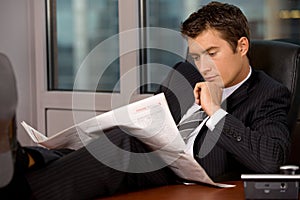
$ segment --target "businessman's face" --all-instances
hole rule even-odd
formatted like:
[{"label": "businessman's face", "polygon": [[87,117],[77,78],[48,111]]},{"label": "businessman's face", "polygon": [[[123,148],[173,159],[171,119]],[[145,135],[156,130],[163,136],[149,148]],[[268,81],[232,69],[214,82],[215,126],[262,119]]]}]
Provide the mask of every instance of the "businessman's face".
[{"label": "businessman's face", "polygon": [[249,69],[249,65],[248,60],[246,54],[248,50],[249,45],[247,39],[243,37],[239,40],[236,51],[234,52],[228,42],[221,38],[220,34],[217,30],[209,29],[202,33],[194,39],[189,38],[188,41],[189,48],[189,52],[202,76],[208,82],[215,82],[221,85],[221,87],[229,87],[234,85],[242,81],[248,75]]}]

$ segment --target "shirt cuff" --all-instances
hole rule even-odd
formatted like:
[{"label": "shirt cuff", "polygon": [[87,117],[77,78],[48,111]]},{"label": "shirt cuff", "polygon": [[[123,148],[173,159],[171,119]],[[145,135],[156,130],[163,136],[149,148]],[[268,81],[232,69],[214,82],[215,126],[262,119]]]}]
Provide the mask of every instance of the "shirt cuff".
[{"label": "shirt cuff", "polygon": [[226,111],[220,108],[219,110],[218,110],[207,120],[206,125],[210,130],[211,131],[213,131],[217,123],[219,123],[220,120],[228,114]]}]

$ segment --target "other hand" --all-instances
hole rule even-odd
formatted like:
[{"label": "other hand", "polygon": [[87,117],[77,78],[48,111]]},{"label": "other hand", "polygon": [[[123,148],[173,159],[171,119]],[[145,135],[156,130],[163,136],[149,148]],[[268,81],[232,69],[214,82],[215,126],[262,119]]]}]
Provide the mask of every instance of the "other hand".
[{"label": "other hand", "polygon": [[213,82],[200,82],[195,85],[194,92],[195,102],[199,105],[201,105],[202,109],[210,116],[214,114],[217,110],[221,108],[222,95],[223,89],[217,84]]}]

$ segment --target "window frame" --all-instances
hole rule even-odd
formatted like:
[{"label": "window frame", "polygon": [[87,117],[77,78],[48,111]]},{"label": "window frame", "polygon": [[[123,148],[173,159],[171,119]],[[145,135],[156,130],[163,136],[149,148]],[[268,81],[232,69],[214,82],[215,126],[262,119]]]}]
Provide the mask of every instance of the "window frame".
[{"label": "window frame", "polygon": [[[138,91],[133,91],[132,88],[138,88],[139,82],[139,70],[133,70],[140,65],[139,61],[140,51],[135,51],[127,52],[126,41],[128,41],[126,37],[137,38],[131,45],[134,48],[139,49],[140,43],[140,36],[138,30],[140,26],[139,17],[140,12],[139,7],[140,0],[136,0],[118,1],[119,21],[119,32],[124,34],[120,34],[120,42],[119,40],[120,52],[120,77],[126,75],[126,79],[132,80],[128,83],[123,83],[126,81],[120,81],[120,93],[97,92],[63,91],[57,91],[53,90],[49,91],[48,84],[52,84],[53,82],[49,82],[47,73],[52,72],[51,69],[54,65],[53,61],[49,60],[47,54],[50,48],[55,48],[55,41],[47,42],[47,35],[49,36],[51,29],[47,27],[47,23],[54,27],[56,23],[45,21],[50,18],[44,13],[48,13],[47,11],[55,9],[55,4],[49,7],[49,2],[53,2],[53,0],[47,0],[41,1],[38,0],[30,2],[33,15],[32,17],[34,25],[34,44],[35,50],[34,55],[36,87],[36,103],[37,123],[36,128],[50,137],[51,134],[47,133],[47,126],[55,126],[55,122],[54,124],[48,121],[47,116],[47,110],[59,110],[68,112],[77,110],[101,113],[105,112],[117,107],[128,104],[130,102],[152,96],[152,94],[142,94]],[[73,100],[74,95],[83,102],[89,102],[93,101],[94,104],[84,104],[76,105]],[[112,102],[114,99],[118,99],[118,102]],[[130,37],[125,33],[130,32]],[[131,95],[129,100],[128,97],[129,93]],[[49,55],[53,58],[55,55]],[[65,119],[56,119],[60,121]]]}]

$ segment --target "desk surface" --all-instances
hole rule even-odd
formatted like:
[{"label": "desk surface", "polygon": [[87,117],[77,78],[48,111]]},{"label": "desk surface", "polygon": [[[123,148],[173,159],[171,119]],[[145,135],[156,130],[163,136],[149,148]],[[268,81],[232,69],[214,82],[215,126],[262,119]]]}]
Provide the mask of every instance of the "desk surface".
[{"label": "desk surface", "polygon": [[157,188],[151,189],[119,195],[103,199],[107,200],[141,200],[139,199],[148,200],[158,199],[169,200],[183,200],[181,199],[197,200],[201,199],[208,200],[214,200],[218,199],[227,200],[244,200],[244,193],[243,184],[241,180],[236,182],[227,182],[230,184],[234,184],[237,186],[233,188],[217,188],[208,186],[200,185],[188,185],[190,186],[181,185],[165,186]]},{"label": "desk surface", "polygon": [[104,198],[104,200],[151,200],[155,199],[160,200],[160,199],[167,200],[181,200],[185,199],[194,200],[214,200],[218,199],[225,200],[244,200],[244,190],[242,181],[237,181],[233,182],[226,182],[229,184],[233,184],[237,186],[233,188],[217,188],[209,186],[203,185],[188,185],[190,186],[181,185],[165,186],[146,190],[124,194],[112,196],[113,197]]}]

